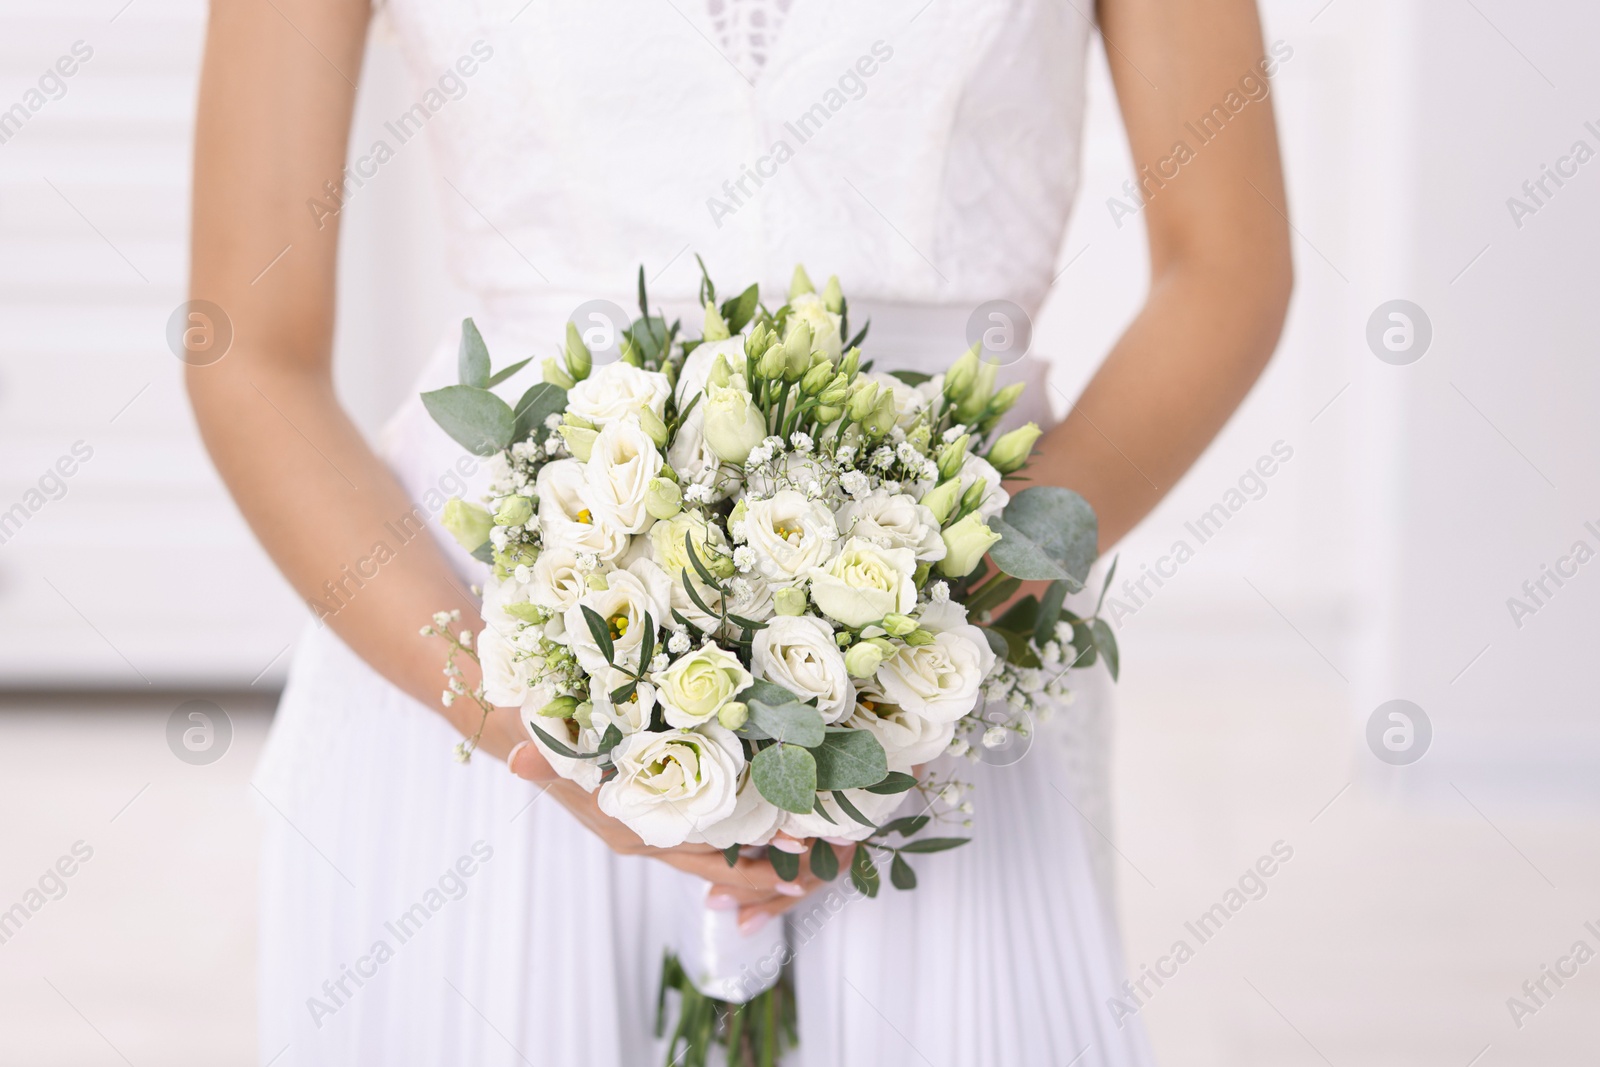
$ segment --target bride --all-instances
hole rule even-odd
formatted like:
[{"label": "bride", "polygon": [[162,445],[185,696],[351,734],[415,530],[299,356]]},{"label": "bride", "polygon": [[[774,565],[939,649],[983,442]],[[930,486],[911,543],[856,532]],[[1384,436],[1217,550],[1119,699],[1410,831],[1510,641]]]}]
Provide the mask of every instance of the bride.
[{"label": "bride", "polygon": [[[338,217],[325,209],[329,189],[375,179],[382,151],[346,145],[369,19],[369,0],[213,0],[205,53],[195,154],[192,295],[224,308],[236,338],[226,359],[187,372],[205,442],[250,524],[319,620],[301,643],[257,783],[265,824],[261,885],[260,1053],[274,1065],[654,1065],[663,1059],[651,1026],[673,888],[698,878],[747,931],[771,920],[792,922],[800,1042],[786,1064],[1125,1065],[1151,1061],[1140,1020],[1114,1004],[1126,977],[1103,866],[1105,701],[1095,669],[1069,715],[1016,764],[962,767],[975,786],[972,844],[923,862],[919,890],[848,902],[810,877],[783,884],[764,861],[729,867],[707,848],[650,849],[544,764],[510,708],[491,718],[479,759],[460,767],[449,752],[477,723],[465,703],[441,707],[440,651],[417,635],[436,610],[455,610],[475,629],[478,564],[438,537],[437,506],[453,487],[475,496],[485,477],[410,399],[375,446],[359,434],[335,397],[330,366]],[[1034,313],[1048,293],[1077,182],[1086,52],[1097,16],[1131,144],[1151,262],[1148,300],[1077,401],[1043,439],[1034,477],[1078,489],[1099,512],[1102,547],[1114,545],[1182,475],[1249,389],[1277,341],[1291,285],[1284,198],[1271,105],[1219,106],[1268,67],[1252,0],[1065,0],[619,0],[595,5],[523,0],[388,0],[385,9],[417,75],[418,104],[396,121],[399,140],[427,125],[437,155],[452,267],[498,362],[551,354],[575,308],[596,296],[622,303],[641,261],[668,316],[696,324],[697,251],[718,279],[758,281],[779,304],[795,262],[841,277],[879,368],[942,366],[962,351],[973,309],[999,297]],[[1050,409],[1043,364],[1029,356],[1006,367],[1043,423]],[[444,345],[411,394],[455,380],[453,346]],[[1226,128],[1200,146],[1185,125],[1221,113]]]}]

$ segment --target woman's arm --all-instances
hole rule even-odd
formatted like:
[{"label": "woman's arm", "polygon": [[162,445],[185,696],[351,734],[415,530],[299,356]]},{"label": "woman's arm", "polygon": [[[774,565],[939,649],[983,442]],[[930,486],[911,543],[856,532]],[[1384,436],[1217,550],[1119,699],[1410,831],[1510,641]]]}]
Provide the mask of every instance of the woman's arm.
[{"label": "woman's arm", "polygon": [[[1287,213],[1271,97],[1251,100],[1204,145],[1189,129],[1233,91],[1247,98],[1239,83],[1249,75],[1264,83],[1257,65],[1265,54],[1254,0],[1100,0],[1098,8],[1110,66],[1131,147],[1137,183],[1151,173],[1163,182],[1145,181],[1151,278],[1147,302],[1094,376],[1065,421],[1041,440],[1042,457],[1030,475],[1040,482],[1072,486],[1095,507],[1102,547],[1112,546],[1156,505],[1216,435],[1258,376],[1278,341],[1292,285]],[[1168,179],[1156,171],[1181,140],[1194,155]]]}]

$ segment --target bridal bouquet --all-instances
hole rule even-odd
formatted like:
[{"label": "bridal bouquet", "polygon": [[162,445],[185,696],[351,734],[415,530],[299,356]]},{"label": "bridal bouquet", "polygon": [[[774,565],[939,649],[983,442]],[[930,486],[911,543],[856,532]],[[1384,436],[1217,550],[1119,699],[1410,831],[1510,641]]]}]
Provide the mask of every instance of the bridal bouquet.
[{"label": "bridal bouquet", "polygon": [[[530,360],[496,371],[473,321],[463,323],[458,383],[422,396],[440,427],[494,468],[486,506],[451,500],[442,522],[484,564],[482,633],[454,632],[444,615],[422,631],[451,641],[450,686],[442,698],[521,708],[528,733],[558,773],[597,794],[599,807],[658,848],[698,842],[726,851],[729,863],[778,834],[814,839],[808,866],[821,879],[836,878],[845,844],[849,879],[861,894],[876,895],[884,859],[896,888],[916,885],[906,856],[956,847],[966,838],[923,836],[930,823],[960,818],[962,784],[913,771],[945,753],[973,757],[1025,731],[1048,697],[1064,698],[1063,672],[1103,655],[1114,674],[1118,655],[1109,625],[1064,610],[1064,596],[1081,588],[1096,554],[1096,517],[1079,495],[1046,485],[1009,492],[1041,431],[1031,423],[994,438],[1023,385],[996,389],[995,366],[970,349],[940,375],[871,369],[836,278],[818,293],[800,267],[784,305],[769,311],[754,285],[719,303],[709,276],[702,280],[703,330],[692,339],[651,311],[640,270],[640,315],[623,335],[620,358],[601,366],[570,323],[562,356],[544,361],[542,378],[513,407],[490,391]],[[686,999],[679,1038],[718,1026],[737,1048],[740,1015],[695,1013]],[[463,651],[481,663],[482,686],[468,692],[453,661]],[[783,879],[797,878],[801,856],[772,847],[765,855]],[[1052,583],[993,617],[1027,579]],[[922,797],[916,813],[889,820],[911,790]]]}]

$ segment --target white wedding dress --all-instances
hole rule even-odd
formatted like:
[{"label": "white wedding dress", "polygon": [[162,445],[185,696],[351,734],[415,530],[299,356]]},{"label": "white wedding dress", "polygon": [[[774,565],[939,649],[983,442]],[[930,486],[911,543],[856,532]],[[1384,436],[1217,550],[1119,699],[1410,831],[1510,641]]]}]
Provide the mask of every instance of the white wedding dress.
[{"label": "white wedding dress", "polygon": [[[591,4],[480,0],[389,0],[385,11],[414,68],[441,172],[453,267],[498,364],[555,351],[570,312],[594,296],[631,306],[636,264],[652,274],[651,296],[698,331],[696,251],[726,289],[757,280],[780,303],[794,263],[842,278],[855,325],[872,319],[866,354],[881,368],[940,368],[966,348],[967,318],[980,302],[1004,297],[1033,312],[1047,292],[1076,186],[1088,24],[1072,5],[1050,0],[787,0],[620,0]],[[651,1030],[677,872],[652,860],[615,856],[561,808],[484,756],[463,767],[450,758],[457,738],[441,717],[392,688],[323,628],[302,641],[258,777],[265,838],[261,887],[260,1057],[274,1065],[657,1067],[664,1058]],[[848,902],[821,894],[799,907],[793,931],[800,1039],[787,1067],[1134,1065],[1150,1062],[1143,1027],[1108,1010],[1125,976],[1104,861],[1107,685],[1098,667],[1074,682],[1079,696],[1012,766],[954,765],[975,787],[970,845],[918,861],[919,889]],[[463,455],[412,399],[391,422],[382,447],[415,501],[435,503]],[[1031,380],[1024,415],[1049,420],[1043,364],[1030,358],[1003,373]],[[416,389],[454,381],[453,336]],[[462,577],[472,581],[480,566],[449,545]],[[441,655],[418,637],[416,656]]]}]

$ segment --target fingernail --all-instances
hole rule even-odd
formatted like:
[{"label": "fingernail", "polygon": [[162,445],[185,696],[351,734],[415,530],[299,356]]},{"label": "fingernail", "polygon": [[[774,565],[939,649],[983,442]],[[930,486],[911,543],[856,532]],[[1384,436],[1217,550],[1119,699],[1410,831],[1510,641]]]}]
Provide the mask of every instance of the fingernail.
[{"label": "fingernail", "polygon": [[774,884],[774,889],[777,893],[792,897],[800,897],[805,895],[805,889],[797,883],[780,881]]},{"label": "fingernail", "polygon": [[803,843],[789,838],[775,838],[770,842],[770,846],[792,854],[802,854],[806,851],[806,847]]},{"label": "fingernail", "polygon": [[706,899],[706,907],[715,911],[724,911],[733,910],[738,907],[738,901],[730,895],[719,893],[710,893]]},{"label": "fingernail", "polygon": [[738,924],[739,933],[743,936],[750,936],[763,928],[771,917],[765,912],[756,912],[741,919]]},{"label": "fingernail", "polygon": [[524,740],[515,745],[506,758],[506,765],[513,775],[519,777],[514,770],[514,765],[517,757],[523,748],[529,745],[530,741]]}]

